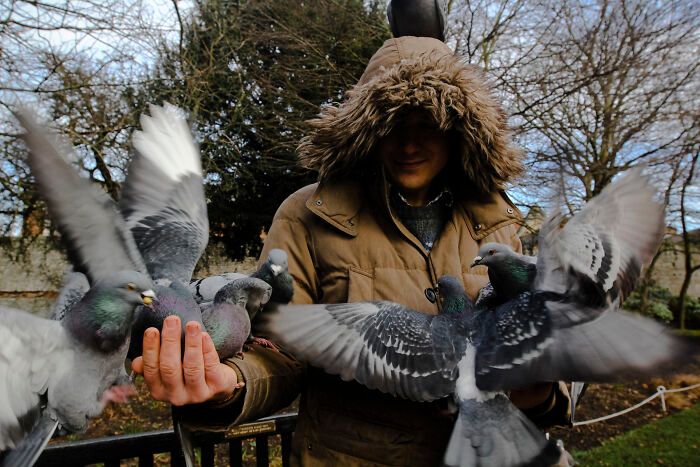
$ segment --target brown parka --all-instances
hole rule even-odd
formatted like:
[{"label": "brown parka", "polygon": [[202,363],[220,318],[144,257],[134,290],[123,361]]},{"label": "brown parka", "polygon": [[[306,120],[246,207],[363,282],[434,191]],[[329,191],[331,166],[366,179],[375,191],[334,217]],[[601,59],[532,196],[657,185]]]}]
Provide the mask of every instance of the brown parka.
[{"label": "brown parka", "polygon": [[[359,82],[340,105],[325,107],[298,148],[302,164],[319,172],[320,183],[305,187],[288,197],[276,213],[261,258],[272,248],[282,248],[289,254],[289,269],[295,280],[293,303],[331,303],[389,299],[425,313],[437,314],[439,307],[430,293],[440,275],[459,276],[472,299],[487,281],[485,267],[469,267],[482,242],[500,242],[521,250],[517,235],[519,212],[501,190],[521,169],[520,152],[512,145],[504,116],[479,69],[462,64],[442,42],[427,38],[405,37],[387,40],[373,57]],[[418,403],[395,398],[304,366],[288,356],[254,346],[244,359],[228,361],[247,385],[229,400],[213,405],[187,407],[183,412],[192,425],[213,427],[248,421],[269,414],[289,403],[301,391],[299,419],[293,442],[293,463],[303,465],[439,465],[454,421],[445,401]],[[418,108],[430,113],[442,130],[454,132],[459,142],[449,164],[446,179],[454,198],[452,214],[429,254],[415,236],[404,227],[390,208],[387,181],[372,151],[377,141],[389,132],[405,111]],[[568,399],[564,385],[559,385],[548,402],[527,413],[539,424],[566,423]]]}]

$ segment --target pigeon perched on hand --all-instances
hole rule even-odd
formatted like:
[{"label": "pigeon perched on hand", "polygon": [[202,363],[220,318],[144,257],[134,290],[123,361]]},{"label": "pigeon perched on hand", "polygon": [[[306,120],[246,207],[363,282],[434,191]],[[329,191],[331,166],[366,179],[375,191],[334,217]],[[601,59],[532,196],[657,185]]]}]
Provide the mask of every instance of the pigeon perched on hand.
[{"label": "pigeon perched on hand", "polygon": [[243,359],[242,351],[246,342],[252,342],[256,340],[251,333],[251,322],[247,307],[250,302],[254,302],[253,307],[262,308],[268,301],[271,294],[271,287],[262,280],[250,277],[244,277],[231,282],[220,289],[211,303],[203,304],[202,309],[202,318],[206,329],[212,339],[220,359],[236,356]]},{"label": "pigeon perched on hand", "polygon": [[[61,321],[44,319],[14,309],[0,308],[0,378],[5,384],[0,387],[0,450],[15,448],[3,457],[3,465],[33,465],[58,425],[75,432],[85,429],[89,418],[99,415],[108,401],[123,402],[133,390],[123,367],[135,310],[139,304],[150,304],[155,297],[150,280],[121,220],[104,211],[113,205],[107,195],[76,174],[60,154],[66,146],[37,122],[32,114],[23,110],[15,115],[26,131],[24,139],[29,149],[28,162],[40,193],[61,235],[74,268],[85,274],[78,281],[68,281],[69,290],[61,290],[65,306],[59,309],[63,316]],[[86,292],[77,300],[72,288]],[[86,279],[91,287],[87,290],[82,278]]]},{"label": "pigeon perched on hand", "polygon": [[611,185],[563,227],[560,214],[551,216],[540,231],[540,249],[534,283],[516,296],[491,308],[474,309],[456,279],[442,277],[437,284],[442,300],[441,314],[432,317],[391,302],[363,302],[346,304],[279,306],[267,322],[268,331],[296,356],[346,380],[355,380],[368,387],[416,401],[428,401],[454,394],[459,406],[459,415],[444,457],[445,465],[478,466],[550,465],[558,459],[559,451],[507,400],[502,391],[547,381],[614,381],[630,376],[659,374],[671,362],[688,357],[689,347],[656,321],[619,310],[621,300],[633,287],[642,265],[658,246],[663,234],[663,208],[653,200],[654,192],[644,177],[634,171]]},{"label": "pigeon perched on hand", "polygon": [[[272,287],[271,302],[286,304],[291,301],[293,294],[293,279],[288,270],[288,260],[287,253],[280,249],[271,249],[265,262],[250,276],[240,273],[225,273],[220,275],[210,276],[193,281],[189,284],[189,288],[199,304],[213,301],[216,294],[222,287],[235,280],[247,277],[257,278],[263,280]],[[249,311],[251,321],[259,310],[252,307]]]}]

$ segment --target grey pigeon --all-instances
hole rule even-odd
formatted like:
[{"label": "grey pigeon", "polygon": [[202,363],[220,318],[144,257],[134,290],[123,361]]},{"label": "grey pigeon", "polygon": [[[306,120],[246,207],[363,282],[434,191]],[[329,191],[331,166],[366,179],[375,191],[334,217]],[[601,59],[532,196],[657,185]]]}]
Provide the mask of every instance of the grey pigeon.
[{"label": "grey pigeon", "polygon": [[202,305],[202,318],[206,329],[213,341],[220,359],[224,359],[234,356],[243,357],[242,351],[245,343],[252,341],[250,317],[246,307],[249,302],[257,302],[257,308],[264,306],[271,296],[271,287],[260,279],[249,277],[244,277],[231,282],[219,290],[213,302]]},{"label": "grey pigeon", "polygon": [[153,313],[140,313],[134,326],[129,357],[134,358],[142,354],[143,332],[149,327],[162,328],[163,319],[171,315],[179,316],[183,327],[182,338],[184,342],[184,327],[188,321],[202,322],[200,309],[187,287],[196,264],[208,242],[208,221],[200,155],[180,109],[167,103],[162,107],[150,106],[151,116],[141,115],[141,130],[133,134],[133,145],[135,150],[122,191],[119,205],[121,213],[142,257],[148,272],[156,284],[155,291],[158,298],[153,302]]},{"label": "grey pigeon", "polygon": [[[536,280],[530,289],[494,307],[475,310],[456,280],[441,278],[437,286],[443,301],[441,314],[435,318],[390,302],[363,302],[351,304],[280,306],[266,324],[270,333],[298,357],[346,380],[355,380],[369,387],[420,402],[454,395],[461,410],[444,457],[445,465],[550,465],[560,453],[521,413],[511,406],[502,391],[545,381],[611,381],[663,372],[669,364],[697,351],[654,320],[618,311],[622,297],[633,287],[641,266],[660,242],[663,229],[663,208],[653,200],[654,191],[640,174],[634,172],[613,183],[562,228],[561,215],[551,216],[541,230]],[[459,317],[446,326],[447,316],[455,312]]]},{"label": "grey pigeon", "polygon": [[511,300],[531,288],[536,276],[536,258],[524,255],[516,254],[508,245],[495,243],[487,243],[481,247],[471,266],[483,265],[488,267],[489,284],[480,291],[475,306],[489,308],[503,302]]},{"label": "grey pigeon", "polygon": [[443,41],[445,40],[445,16],[443,2],[440,0],[391,0],[387,7],[387,17],[393,37],[409,36],[430,37]]},{"label": "grey pigeon", "polygon": [[[288,270],[288,260],[287,253],[280,249],[271,249],[265,262],[250,277],[262,279],[272,287],[271,302],[286,304],[291,301],[293,294],[293,279]],[[204,303],[213,301],[216,293],[224,286],[234,280],[249,276],[241,273],[228,273],[212,276],[192,281],[188,286],[198,303]],[[258,309],[248,309],[252,320]]]},{"label": "grey pigeon", "polygon": [[[126,271],[114,273],[111,277],[95,283],[79,302],[69,310],[62,322],[42,318],[14,309],[0,307],[0,379],[4,382],[0,387],[0,400],[5,401],[0,408],[0,451],[15,448],[25,435],[43,418],[72,432],[85,430],[89,418],[99,415],[109,400],[122,401],[123,387],[131,383],[123,367],[135,307],[153,298],[152,282],[144,274]],[[49,433],[45,439],[32,439],[29,443],[41,443],[51,438]],[[11,456],[34,456],[19,450]]]},{"label": "grey pigeon", "polygon": [[453,395],[459,407],[459,414],[444,459],[445,465],[479,466],[553,465],[561,455],[554,442],[549,440],[499,391],[487,392],[479,390],[474,371],[478,324],[478,318],[461,284],[455,278],[444,276],[438,280],[437,289],[442,301],[441,314],[428,315],[391,302],[361,302],[348,304],[283,306],[275,310],[278,314],[265,321],[269,331],[296,356],[346,380],[355,380],[370,388],[418,401],[429,401]]},{"label": "grey pigeon", "polygon": [[[13,451],[3,457],[3,465],[33,465],[59,424],[69,430],[83,430],[89,418],[98,415],[108,400],[123,401],[128,393],[122,386],[129,381],[123,365],[136,305],[151,302],[154,297],[151,283],[122,222],[105,211],[112,203],[106,194],[76,174],[60,154],[67,147],[37,122],[31,113],[24,111],[14,114],[26,131],[24,139],[29,149],[28,162],[40,193],[61,234],[74,268],[84,273],[91,287],[79,300],[65,290],[60,292],[69,304],[59,310],[64,314],[62,321],[49,320],[7,308],[0,309],[0,381],[0,400],[6,401],[0,408],[0,450],[15,447]],[[85,285],[80,278],[77,288],[84,289]]]}]

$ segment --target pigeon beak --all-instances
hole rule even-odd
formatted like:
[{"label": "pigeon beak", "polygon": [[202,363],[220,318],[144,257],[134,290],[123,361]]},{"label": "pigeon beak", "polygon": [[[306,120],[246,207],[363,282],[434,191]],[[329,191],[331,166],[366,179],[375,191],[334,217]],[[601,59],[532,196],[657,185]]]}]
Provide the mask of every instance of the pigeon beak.
[{"label": "pigeon beak", "polygon": [[270,266],[272,270],[274,276],[277,276],[282,270],[283,269],[282,266],[273,264],[273,265]]},{"label": "pigeon beak", "polygon": [[141,297],[144,304],[144,305],[149,306],[151,305],[155,297],[155,294],[151,289],[144,291],[141,293]]},{"label": "pigeon beak", "polygon": [[483,258],[480,256],[476,256],[473,261],[470,267],[474,267],[478,265],[481,265],[481,262]]}]

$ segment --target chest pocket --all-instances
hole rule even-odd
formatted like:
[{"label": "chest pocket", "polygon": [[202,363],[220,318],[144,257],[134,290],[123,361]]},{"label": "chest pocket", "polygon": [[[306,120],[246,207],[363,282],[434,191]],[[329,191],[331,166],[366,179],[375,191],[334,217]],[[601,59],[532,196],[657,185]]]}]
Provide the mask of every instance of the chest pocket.
[{"label": "chest pocket", "polygon": [[374,300],[374,275],[370,272],[361,269],[356,267],[350,267],[348,271],[348,295],[347,302],[371,301]]}]

